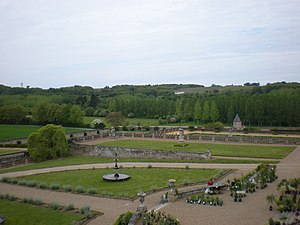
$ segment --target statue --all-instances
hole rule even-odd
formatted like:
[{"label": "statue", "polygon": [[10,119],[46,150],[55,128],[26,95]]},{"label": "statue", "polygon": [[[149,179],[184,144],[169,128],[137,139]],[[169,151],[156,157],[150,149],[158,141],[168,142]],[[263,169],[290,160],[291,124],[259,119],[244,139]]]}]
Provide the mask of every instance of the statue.
[{"label": "statue", "polygon": [[179,134],[178,141],[180,142],[184,142],[184,130],[181,128],[179,128]]}]

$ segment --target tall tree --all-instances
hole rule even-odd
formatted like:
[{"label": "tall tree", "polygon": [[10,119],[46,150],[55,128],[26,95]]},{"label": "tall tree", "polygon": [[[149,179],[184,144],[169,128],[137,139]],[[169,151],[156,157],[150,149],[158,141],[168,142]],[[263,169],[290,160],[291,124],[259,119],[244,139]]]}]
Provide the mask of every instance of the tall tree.
[{"label": "tall tree", "polygon": [[125,119],[121,112],[112,112],[108,114],[106,118],[107,118],[108,122],[113,126],[119,126],[123,125],[123,124],[125,120]]},{"label": "tall tree", "polygon": [[194,120],[197,121],[198,124],[201,120],[202,118],[202,109],[199,101],[197,101],[194,108]]},{"label": "tall tree", "polygon": [[202,119],[204,122],[208,122],[210,118],[210,110],[208,101],[207,100],[204,102],[203,111]]},{"label": "tall tree", "polygon": [[210,111],[210,117],[213,122],[216,122],[219,118],[219,113],[217,105],[215,101],[213,100],[211,104]]}]

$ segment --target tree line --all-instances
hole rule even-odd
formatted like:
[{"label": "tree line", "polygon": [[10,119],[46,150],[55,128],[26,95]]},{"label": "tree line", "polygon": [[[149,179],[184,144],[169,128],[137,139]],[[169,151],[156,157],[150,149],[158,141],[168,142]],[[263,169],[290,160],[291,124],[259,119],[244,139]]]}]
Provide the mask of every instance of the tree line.
[{"label": "tree line", "polygon": [[[0,85],[0,123],[24,123],[33,122],[39,124],[51,123],[72,126],[83,125],[83,116],[106,116],[111,112],[120,112],[126,117],[149,118],[159,119],[162,123],[166,122],[193,121],[200,123],[207,123],[219,121],[230,124],[237,112],[246,126],[300,126],[300,84],[283,82],[259,86],[259,83],[248,83],[231,89],[229,85],[225,88],[217,85],[207,88],[200,85],[143,85],[139,86],[123,85],[98,89],[78,86],[47,90],[26,88],[12,88]],[[175,91],[186,89],[185,94],[175,95]]]}]

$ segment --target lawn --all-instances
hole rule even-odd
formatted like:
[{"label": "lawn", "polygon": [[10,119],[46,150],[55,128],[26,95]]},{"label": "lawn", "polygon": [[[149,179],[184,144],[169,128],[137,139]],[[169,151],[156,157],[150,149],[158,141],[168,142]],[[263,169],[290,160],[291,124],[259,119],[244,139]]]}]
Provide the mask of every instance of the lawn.
[{"label": "lawn", "polygon": [[79,221],[84,217],[81,215],[67,212],[57,211],[47,208],[31,205],[23,203],[15,202],[10,201],[1,199],[0,202],[0,214],[6,217],[5,225],[51,225],[55,224],[64,225],[72,225],[74,221]]},{"label": "lawn", "polygon": [[23,149],[14,149],[4,148],[0,148],[0,155],[8,154],[22,152],[25,150]]},{"label": "lawn", "polygon": [[[126,118],[125,121],[126,125],[129,126],[134,126],[138,125],[143,126],[159,126],[158,119],[154,119],[138,118]],[[85,117],[84,119],[84,123],[89,124],[95,119],[101,119],[105,124],[107,128],[112,126],[106,121],[108,120],[104,117]],[[198,126],[200,125],[195,122],[178,122],[180,123],[176,123],[164,124],[164,126]]]},{"label": "lawn", "polygon": [[209,179],[214,177],[224,171],[223,170],[215,169],[175,169],[167,168],[169,169],[155,168],[130,168],[128,169],[121,169],[119,173],[126,173],[132,175],[129,180],[122,182],[108,182],[103,180],[102,177],[105,174],[114,172],[112,169],[79,170],[73,171],[55,172],[44,174],[35,175],[18,178],[20,180],[26,179],[27,180],[34,180],[38,182],[45,182],[49,185],[54,183],[62,185],[71,185],[74,189],[77,185],[81,185],[86,190],[89,188],[96,188],[97,193],[107,195],[120,196],[134,198],[139,191],[139,190],[143,190],[144,192],[148,192],[168,187],[167,186],[169,178],[176,179],[176,184],[181,185],[186,182],[188,183],[205,182]]},{"label": "lawn", "polygon": [[275,146],[241,145],[219,144],[201,143],[194,143],[184,142],[190,144],[185,147],[174,147],[174,144],[178,144],[176,142],[168,141],[142,140],[114,140],[108,142],[102,143],[101,146],[120,147],[137,148],[157,150],[170,150],[192,152],[207,152],[208,149],[210,149],[213,155],[220,156],[243,157],[263,158],[280,159],[286,157],[289,153],[293,151],[295,147],[279,146]]},{"label": "lawn", "polygon": [[[38,169],[54,167],[72,165],[88,164],[97,163],[108,163],[113,162],[113,158],[104,158],[89,156],[72,156],[70,157],[62,158],[44,161],[44,162],[33,163],[17,167],[0,169],[0,174],[3,173],[22,171]],[[135,159],[121,158],[119,163],[126,162],[146,162],[150,163],[153,162],[157,162],[190,163],[227,163],[238,164],[236,163],[243,164],[253,164],[266,163],[277,164],[279,161],[274,160],[270,161],[256,160],[238,159],[218,158],[210,160],[174,160],[152,159]]]},{"label": "lawn", "polygon": [[[41,127],[42,126],[30,125],[16,125],[0,124],[0,141],[5,140],[21,138],[27,138],[28,136],[29,135]],[[86,130],[86,128],[65,128],[66,133],[78,132],[84,130]]]},{"label": "lawn", "polygon": [[[134,126],[138,125],[143,126],[159,126],[158,119],[154,119],[136,118],[125,118],[127,124],[128,122],[128,126]],[[84,119],[84,123],[90,123],[95,119],[99,119],[103,120],[106,125],[106,127],[110,127],[112,125],[110,125],[105,117],[85,117]]]}]

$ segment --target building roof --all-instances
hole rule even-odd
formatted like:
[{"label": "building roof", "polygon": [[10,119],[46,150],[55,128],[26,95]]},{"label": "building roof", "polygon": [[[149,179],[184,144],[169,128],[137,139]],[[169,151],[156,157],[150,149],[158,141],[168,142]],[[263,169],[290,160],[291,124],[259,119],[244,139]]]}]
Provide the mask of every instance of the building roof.
[{"label": "building roof", "polygon": [[238,115],[237,113],[233,121],[234,122],[241,122],[241,120],[239,116]]}]

